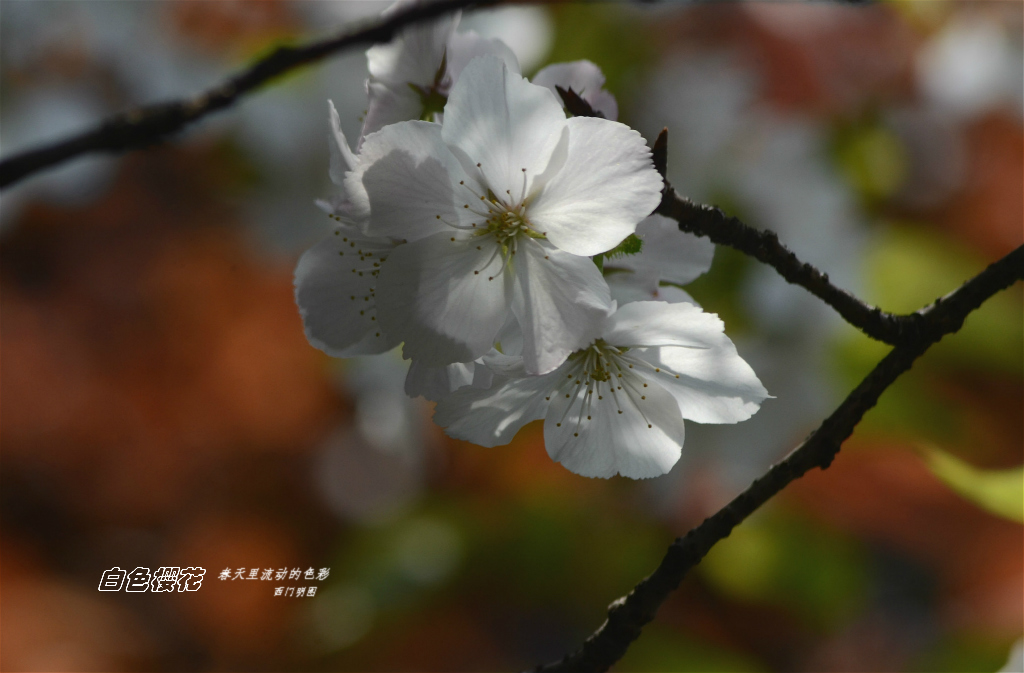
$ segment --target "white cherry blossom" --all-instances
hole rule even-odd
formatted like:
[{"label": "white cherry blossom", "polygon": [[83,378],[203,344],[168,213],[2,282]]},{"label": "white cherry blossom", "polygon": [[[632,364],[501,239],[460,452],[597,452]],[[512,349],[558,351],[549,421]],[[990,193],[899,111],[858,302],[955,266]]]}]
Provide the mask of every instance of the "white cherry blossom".
[{"label": "white cherry blossom", "polygon": [[527,376],[520,359],[495,353],[483,359],[496,374],[491,389],[462,388],[439,402],[433,419],[451,436],[489,447],[508,443],[525,423],[544,418],[544,440],[549,455],[570,470],[584,476],[646,478],[667,473],[680,457],[684,436],[684,419],[705,423],[735,423],[751,417],[769,395],[747,363],[737,353],[719,318],[687,303],[637,302],[624,305],[608,318],[597,339],[572,354],[560,367],[543,376]]},{"label": "white cherry blossom", "polygon": [[[465,66],[476,56],[490,54],[502,59],[513,72],[519,72],[519,64],[513,52],[500,40],[484,38],[472,31],[461,33],[455,32],[461,16],[457,13],[405,29],[392,42],[371,47],[367,52],[369,78],[366,85],[369,100],[361,138],[390,124],[410,120],[431,120],[443,107],[449,92]],[[413,2],[397,2],[382,13],[386,16]]]},{"label": "white cherry blossom", "polygon": [[566,90],[571,89],[590,105],[596,111],[601,113],[605,119],[617,120],[618,109],[615,97],[609,92],[603,89],[605,78],[599,67],[587,59],[570,62],[552,64],[540,70],[532,79],[533,83],[547,88],[557,95],[556,85]]},{"label": "white cherry blossom", "polygon": [[405,355],[431,366],[471,361],[489,352],[511,309],[522,331],[524,366],[529,373],[546,373],[559,366],[570,353],[588,343],[612,307],[606,282],[588,256],[606,251],[621,242],[658,203],[662,183],[650,160],[650,152],[639,134],[620,123],[594,118],[567,118],[549,90],[526,81],[497,58],[484,56],[471,61],[450,93],[442,124],[414,121],[393,124],[365,138],[359,167],[345,178],[354,193],[365,194],[366,234],[404,240],[384,264],[379,278],[380,318],[386,330],[405,342]]},{"label": "white cherry blossom", "polygon": [[697,303],[678,285],[685,285],[709,270],[714,256],[714,244],[708,239],[680,231],[676,222],[662,215],[652,215],[638,224],[635,235],[642,241],[641,253],[604,260],[604,272],[613,297],[620,305],[628,302],[650,300]]},{"label": "white cherry blossom", "polygon": [[338,224],[328,236],[304,253],[298,263],[294,277],[295,295],[308,340],[315,347],[335,357],[380,353],[394,348],[399,342],[384,333],[377,317],[376,284],[380,266],[397,244],[393,239],[367,236],[359,226],[360,212],[353,207],[352,190],[361,191],[361,186],[357,183],[346,186],[343,178],[359,164],[359,158],[351,150],[341,128],[335,105],[329,104],[331,131],[329,137],[331,156],[330,175],[339,192],[329,199],[318,203]]}]

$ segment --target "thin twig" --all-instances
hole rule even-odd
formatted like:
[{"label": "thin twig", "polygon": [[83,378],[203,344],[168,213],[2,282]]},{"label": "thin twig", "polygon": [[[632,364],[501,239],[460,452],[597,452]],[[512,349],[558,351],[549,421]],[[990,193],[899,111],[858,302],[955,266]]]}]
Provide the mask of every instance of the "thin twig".
[{"label": "thin twig", "polygon": [[385,19],[379,19],[345,31],[333,37],[299,46],[282,46],[225,81],[193,97],[146,106],[112,116],[95,127],[55,143],[28,150],[0,161],[0,190],[36,172],[84,154],[99,152],[122,152],[148,146],[166,139],[203,117],[232,105],[241,97],[254,91],[271,80],[297,68],[311,64],[330,55],[354,46],[388,42],[404,27],[463,9],[497,4],[503,0],[439,0],[435,2],[411,4]]},{"label": "thin twig", "polygon": [[896,346],[801,445],[727,505],[684,536],[674,541],[654,573],[640,582],[628,595],[613,602],[609,608],[607,621],[574,652],[557,662],[539,667],[535,671],[606,671],[621,658],[670,593],[676,589],[688,571],[698,564],[715,544],[728,536],[735,527],[790,483],[814,468],[827,468],[865,413],[873,407],[882,393],[925,352],[945,335],[958,331],[967,316],[993,295],[1024,278],[1024,246],[1021,246],[968,281],[957,290],[918,312],[922,325],[917,339]]}]

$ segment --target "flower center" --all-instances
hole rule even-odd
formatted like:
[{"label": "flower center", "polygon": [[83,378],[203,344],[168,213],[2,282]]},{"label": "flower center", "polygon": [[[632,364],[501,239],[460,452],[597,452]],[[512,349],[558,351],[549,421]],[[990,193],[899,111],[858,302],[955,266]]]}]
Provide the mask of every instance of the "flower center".
[{"label": "flower center", "polygon": [[527,233],[532,229],[520,205],[510,209],[501,208],[499,203],[499,207],[486,221],[485,225],[487,234],[493,235],[499,244],[503,246],[508,245],[509,241],[516,238],[522,233]]},{"label": "flower center", "polygon": [[609,397],[621,415],[624,405],[639,407],[646,398],[643,389],[648,385],[634,369],[634,359],[626,354],[627,349],[614,347],[599,339],[587,348],[575,352],[567,358],[571,365],[558,393],[568,398],[576,398],[570,405],[570,410],[578,401],[580,405],[579,424],[591,419],[590,408],[597,402]]},{"label": "flower center", "polygon": [[601,339],[597,339],[590,347],[575,352],[569,356],[568,360],[575,365],[571,370],[573,379],[577,379],[576,385],[585,386],[589,391],[604,387],[619,389],[617,384],[613,385],[614,380],[633,376],[631,360],[625,353],[628,349],[621,349],[607,344]]},{"label": "flower center", "polygon": [[503,251],[502,255],[515,254],[516,240],[521,234],[536,238],[546,238],[546,233],[536,231],[526,215],[526,203],[527,169],[522,168],[522,186],[519,194],[513,195],[511,189],[506,189],[504,195],[496,194],[486,186],[486,181],[482,180],[484,194],[478,191],[464,181],[459,181],[459,186],[474,197],[463,204],[463,208],[483,220],[465,225],[458,225],[448,222],[439,215],[436,217],[455,229],[472,230],[477,236],[492,235]]},{"label": "flower center", "polygon": [[[527,202],[526,188],[527,184],[527,169],[522,168],[523,179],[520,193],[514,197],[511,189],[505,189],[505,196],[496,195],[487,185],[481,174],[482,193],[464,180],[460,180],[458,195],[465,199],[462,208],[474,217],[462,223],[450,222],[439,214],[435,218],[455,230],[470,233],[474,237],[493,237],[493,255],[480,268],[474,270],[474,275],[481,275],[500,255],[502,267],[496,272],[491,271],[486,278],[490,280],[510,269],[518,248],[520,236],[538,239],[546,239],[546,232],[538,232],[526,216]],[[491,241],[481,241],[476,250],[481,250],[484,245],[491,246]],[[457,237],[452,236],[450,241],[455,242]],[[476,167],[480,168],[481,164],[477,162]]]},{"label": "flower center", "polygon": [[570,366],[552,394],[571,400],[557,425],[559,428],[571,415],[575,415],[575,429],[574,436],[578,436],[582,429],[593,417],[594,404],[613,404],[618,414],[623,414],[625,409],[634,408],[650,429],[654,426],[647,419],[646,407],[650,404],[647,394],[652,374],[678,378],[677,374],[654,366],[642,359],[628,353],[628,348],[611,346],[599,338],[587,348],[575,352],[568,357]]}]

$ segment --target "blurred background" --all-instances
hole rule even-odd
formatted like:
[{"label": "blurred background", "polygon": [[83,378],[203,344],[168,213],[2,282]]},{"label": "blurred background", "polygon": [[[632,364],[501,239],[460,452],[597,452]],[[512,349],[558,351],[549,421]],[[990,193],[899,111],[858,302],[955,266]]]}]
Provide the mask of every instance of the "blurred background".
[{"label": "blurred background", "polygon": [[[683,458],[667,476],[645,482],[582,479],[548,459],[535,423],[506,448],[486,449],[447,439],[430,421],[430,404],[403,396],[404,364],[395,353],[353,361],[332,360],[307,344],[292,296],[291,273],[298,255],[330,229],[313,200],[328,194],[327,99],[334,99],[350,139],[356,138],[365,104],[365,55],[355,50],[284,78],[172,142],[120,158],[89,156],[5,190],[0,205],[3,670],[519,670],[563,656],[604,620],[606,606],[654,569],[671,540],[714,512],[805,437],[886,352],[805,292],[736,252],[719,247],[712,270],[687,288],[706,310],[721,315],[736,345],[774,396],[751,421],[735,426],[688,426]],[[625,121],[652,139],[669,127],[669,178],[680,192],[769,229],[841,286],[889,311],[911,311],[947,292],[1023,242],[1022,9],[1012,2],[885,2],[865,7],[797,3],[636,6],[601,4],[518,7],[466,15],[462,27],[506,39],[530,74],[549,62],[587,58],[602,66]],[[616,671],[996,671],[1024,632],[1021,473],[1024,421],[1022,290],[1019,284],[991,300],[885,393],[828,470],[803,477],[719,545],[668,601]],[[3,156],[74,131],[129,105],[195,93],[282,43],[306,40],[381,11],[381,3],[289,1],[141,2],[5,0],[0,8],[0,145]],[[201,565],[207,576],[195,594],[99,593],[104,569]],[[218,580],[223,568],[329,567],[315,598],[274,597],[276,582]]]}]

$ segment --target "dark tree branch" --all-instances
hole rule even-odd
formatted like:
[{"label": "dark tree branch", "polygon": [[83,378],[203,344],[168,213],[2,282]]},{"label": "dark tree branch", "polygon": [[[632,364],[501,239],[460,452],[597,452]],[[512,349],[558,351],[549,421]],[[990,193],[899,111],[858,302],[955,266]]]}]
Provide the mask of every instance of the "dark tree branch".
[{"label": "dark tree branch", "polygon": [[[865,303],[850,293],[831,284],[827,275],[808,263],[801,262],[796,255],[782,244],[774,232],[756,229],[712,206],[697,204],[677,194],[666,178],[661,202],[655,212],[677,221],[681,230],[709,238],[712,242],[734,248],[772,267],[789,283],[801,286],[836,310],[846,321],[870,337],[891,345],[919,342],[929,328],[920,311],[905,315],[892,314]],[[652,152],[655,165],[664,178],[667,159],[667,129],[663,129],[656,140]]]},{"label": "dark tree branch", "polygon": [[945,335],[958,331],[968,315],[994,294],[1024,278],[1024,246],[1021,246],[945,297],[918,312],[920,324],[917,338],[896,346],[801,445],[727,505],[684,536],[674,541],[654,573],[640,582],[629,594],[610,604],[607,621],[574,652],[557,662],[539,667],[535,671],[606,671],[621,658],[670,593],[676,589],[688,571],[698,564],[715,544],[728,536],[735,527],[790,483],[814,468],[827,468],[865,413],[874,406],[882,393],[925,352]]},{"label": "dark tree branch", "polygon": [[917,342],[928,327],[922,319],[920,312],[904,315],[890,314],[860,300],[850,293],[831,284],[827,275],[811,265],[800,261],[793,252],[781,243],[774,232],[756,229],[725,213],[719,208],[695,203],[677,194],[672,186],[666,181],[662,201],[655,212],[677,221],[681,230],[707,237],[716,244],[727,245],[771,266],[788,282],[803,287],[832,307],[849,323],[876,340],[893,345]]},{"label": "dark tree branch", "polygon": [[148,146],[164,140],[205,116],[230,106],[243,96],[256,90],[271,80],[299,67],[311,64],[330,55],[354,46],[388,42],[402,29],[410,25],[463,9],[496,4],[502,0],[439,0],[429,3],[412,4],[386,19],[363,24],[333,37],[299,46],[283,46],[221,83],[193,97],[141,107],[110,117],[94,128],[49,145],[29,150],[0,161],[0,190],[36,172],[84,154],[99,152],[122,152]]},{"label": "dark tree branch", "polygon": [[[920,311],[906,315],[898,315],[885,312],[860,300],[853,295],[831,284],[828,276],[809,264],[801,262],[790,250],[780,243],[774,232],[755,229],[715,207],[697,204],[677,194],[666,178],[667,154],[667,129],[663,129],[652,147],[652,161],[665,182],[662,201],[655,212],[677,221],[681,230],[709,238],[714,243],[732,247],[772,267],[788,282],[803,287],[832,307],[848,322],[872,338],[893,345],[918,342],[927,328]],[[600,113],[571,89],[567,90],[557,87],[567,110],[575,116],[601,117]]]}]

